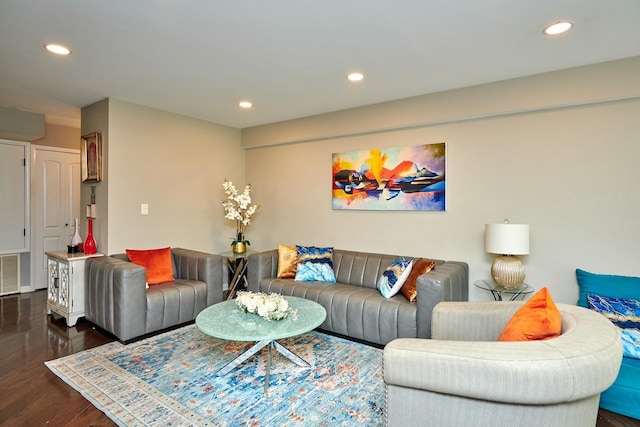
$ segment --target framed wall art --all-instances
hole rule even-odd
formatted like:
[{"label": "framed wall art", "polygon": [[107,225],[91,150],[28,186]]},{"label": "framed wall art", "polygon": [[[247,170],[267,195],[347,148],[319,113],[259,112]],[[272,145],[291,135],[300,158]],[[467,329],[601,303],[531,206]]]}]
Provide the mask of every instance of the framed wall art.
[{"label": "framed wall art", "polygon": [[332,154],[332,209],[444,211],[445,211],[446,191],[446,149],[445,142],[413,146],[367,150]]},{"label": "framed wall art", "polygon": [[82,179],[83,182],[100,182],[102,179],[102,150],[100,134],[95,132],[82,136],[81,151],[81,157]]}]

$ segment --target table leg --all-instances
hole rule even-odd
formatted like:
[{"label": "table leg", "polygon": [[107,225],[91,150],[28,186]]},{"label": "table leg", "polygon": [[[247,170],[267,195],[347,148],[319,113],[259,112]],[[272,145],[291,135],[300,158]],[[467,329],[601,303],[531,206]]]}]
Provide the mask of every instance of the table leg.
[{"label": "table leg", "polygon": [[235,368],[266,346],[273,342],[269,340],[264,340],[257,343],[249,349],[228,363],[226,365],[216,372],[215,374],[224,375],[228,373]]},{"label": "table leg", "polygon": [[310,364],[289,350],[274,340],[273,345],[275,349],[297,365],[303,367],[310,367]]},{"label": "table leg", "polygon": [[[230,285],[229,289],[229,293],[226,300],[229,300],[235,298],[238,286],[244,278],[244,274],[246,270],[247,264],[243,258],[239,258],[234,261],[228,260],[228,267],[233,274]],[[235,264],[236,261],[239,264]]]},{"label": "table leg", "polygon": [[274,345],[275,341],[272,341],[268,347],[267,354],[266,373],[265,377],[264,392],[265,397],[268,397],[268,392],[270,380],[270,372],[272,360],[272,349]]},{"label": "table leg", "polygon": [[517,298],[521,296],[522,290],[524,290],[524,287],[523,289],[515,293],[511,296],[510,301],[514,301],[518,299]]},{"label": "table leg", "polygon": [[276,350],[297,365],[301,367],[310,368],[310,364],[277,342],[277,341],[264,340],[258,342],[249,349],[228,363],[215,373],[219,375],[225,375],[262,349],[262,348],[267,347],[267,355],[265,379],[264,390],[264,394],[267,398],[270,380],[270,373],[272,362],[272,349]]}]

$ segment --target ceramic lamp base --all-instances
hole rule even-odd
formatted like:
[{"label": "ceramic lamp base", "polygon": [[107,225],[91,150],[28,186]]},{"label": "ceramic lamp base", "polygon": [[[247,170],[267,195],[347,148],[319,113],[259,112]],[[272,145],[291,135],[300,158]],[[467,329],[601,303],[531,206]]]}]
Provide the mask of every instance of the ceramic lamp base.
[{"label": "ceramic lamp base", "polygon": [[523,283],[525,276],[525,270],[523,264],[517,256],[511,255],[501,255],[496,257],[491,266],[491,272],[494,282],[500,286],[507,288],[518,288]]}]

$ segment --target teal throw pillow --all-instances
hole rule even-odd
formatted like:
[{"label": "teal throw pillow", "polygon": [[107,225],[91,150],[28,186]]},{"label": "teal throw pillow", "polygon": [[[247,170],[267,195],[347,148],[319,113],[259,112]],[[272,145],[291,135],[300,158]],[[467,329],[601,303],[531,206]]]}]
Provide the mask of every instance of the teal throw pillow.
[{"label": "teal throw pillow", "polygon": [[410,273],[413,265],[413,260],[400,257],[398,257],[387,267],[377,282],[377,287],[381,294],[386,298],[390,298],[399,292]]},{"label": "teal throw pillow", "polygon": [[333,263],[332,259],[333,251],[333,247],[309,247],[296,245],[297,255],[297,264],[295,278],[296,281],[318,281],[336,283],[335,275],[333,269]]},{"label": "teal throw pillow", "polygon": [[576,305],[588,308],[587,293],[610,297],[628,299],[640,297],[640,277],[598,274],[591,273],[580,269],[576,269],[576,275],[579,287],[579,298]]}]

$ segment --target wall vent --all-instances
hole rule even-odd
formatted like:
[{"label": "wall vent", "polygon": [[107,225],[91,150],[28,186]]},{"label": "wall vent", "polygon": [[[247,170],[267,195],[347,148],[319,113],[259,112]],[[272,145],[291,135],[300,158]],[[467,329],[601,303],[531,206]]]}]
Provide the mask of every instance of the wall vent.
[{"label": "wall vent", "polygon": [[0,295],[5,295],[19,292],[20,288],[19,265],[19,254],[13,254],[11,255],[0,255]]}]

